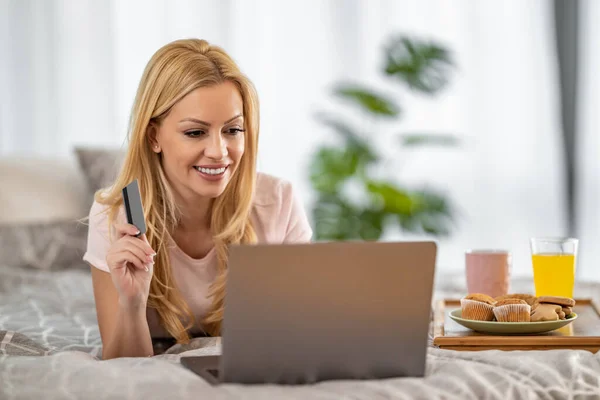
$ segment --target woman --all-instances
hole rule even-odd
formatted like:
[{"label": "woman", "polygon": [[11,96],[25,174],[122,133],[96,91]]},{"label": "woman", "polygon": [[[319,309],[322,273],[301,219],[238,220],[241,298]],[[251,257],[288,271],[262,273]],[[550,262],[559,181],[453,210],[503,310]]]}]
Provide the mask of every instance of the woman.
[{"label": "woman", "polygon": [[[153,355],[152,338],[171,337],[181,343],[198,334],[219,335],[223,313],[224,292],[227,273],[227,246],[231,244],[264,242],[283,243],[310,241],[312,234],[306,215],[287,182],[256,172],[259,115],[257,95],[251,83],[223,50],[202,40],[179,40],[164,46],[153,55],[143,74],[136,97],[131,120],[129,148],[120,173],[112,187],[98,192],[90,211],[88,247],[83,259],[90,264],[104,359]],[[137,228],[127,224],[120,190],[134,179],[139,180],[147,227],[147,233],[136,238]]]}]

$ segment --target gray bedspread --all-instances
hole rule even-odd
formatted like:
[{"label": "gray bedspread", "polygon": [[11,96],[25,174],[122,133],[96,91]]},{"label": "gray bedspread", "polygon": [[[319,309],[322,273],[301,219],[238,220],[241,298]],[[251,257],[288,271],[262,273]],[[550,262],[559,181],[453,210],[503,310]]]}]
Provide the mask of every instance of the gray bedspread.
[{"label": "gray bedspread", "polygon": [[[600,356],[584,351],[503,352],[499,351],[459,352],[429,348],[426,377],[363,381],[332,381],[302,386],[254,385],[223,385],[215,388],[181,366],[178,359],[182,356],[220,354],[219,338],[197,338],[186,346],[173,346],[165,354],[139,359],[99,360],[101,342],[97,326],[89,271],[79,270],[46,272],[0,267],[0,399],[66,398],[87,399],[146,399],[157,398],[200,399],[379,399],[600,399]],[[453,282],[445,280],[446,290],[453,291]]]}]

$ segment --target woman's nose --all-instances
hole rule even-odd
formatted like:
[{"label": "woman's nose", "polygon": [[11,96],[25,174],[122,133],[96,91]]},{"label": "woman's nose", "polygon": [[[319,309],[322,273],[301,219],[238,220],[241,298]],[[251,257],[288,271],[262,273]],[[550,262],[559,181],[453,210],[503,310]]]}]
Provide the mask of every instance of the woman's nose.
[{"label": "woman's nose", "polygon": [[226,143],[224,139],[221,134],[214,134],[211,138],[205,151],[206,156],[216,160],[220,160],[224,158],[228,155]]}]

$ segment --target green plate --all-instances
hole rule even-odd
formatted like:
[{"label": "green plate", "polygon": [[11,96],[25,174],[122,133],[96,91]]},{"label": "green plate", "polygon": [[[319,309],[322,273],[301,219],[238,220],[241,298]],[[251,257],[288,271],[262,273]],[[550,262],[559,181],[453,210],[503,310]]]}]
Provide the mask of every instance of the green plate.
[{"label": "green plate", "polygon": [[461,318],[462,309],[455,309],[450,312],[450,318],[459,324],[475,331],[483,333],[504,334],[534,334],[547,332],[555,330],[567,325],[577,319],[577,313],[570,314],[566,320],[534,322],[506,322],[470,320]]}]

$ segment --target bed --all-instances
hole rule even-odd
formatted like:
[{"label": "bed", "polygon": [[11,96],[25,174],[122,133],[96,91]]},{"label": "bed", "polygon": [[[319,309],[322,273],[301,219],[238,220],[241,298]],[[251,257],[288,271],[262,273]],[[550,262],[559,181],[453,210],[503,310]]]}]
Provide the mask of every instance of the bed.
[{"label": "bed", "polygon": [[[330,381],[301,386],[257,385],[232,385],[212,386],[180,365],[179,357],[190,355],[212,355],[220,353],[220,338],[196,338],[186,345],[177,345],[164,348],[155,357],[100,360],[101,344],[97,324],[89,269],[80,259],[85,234],[79,225],[65,227],[66,221],[72,221],[72,215],[63,215],[50,221],[27,220],[6,222],[8,217],[18,215],[13,209],[9,214],[4,208],[4,220],[0,226],[2,260],[0,264],[0,399],[64,398],[85,399],[121,398],[126,399],[170,398],[185,399],[372,399],[600,399],[600,354],[578,351],[500,352],[502,351],[460,352],[438,349],[429,344],[426,377],[362,381]],[[465,291],[460,276],[441,276],[437,278],[436,297],[459,296]],[[600,294],[600,285],[590,284],[580,289],[591,296]],[[89,191],[78,193],[84,210],[89,199]],[[53,201],[46,195],[44,208]],[[91,178],[84,174],[83,178],[88,186]],[[34,218],[41,218],[48,213],[47,209]],[[0,193],[0,204],[8,204]],[[60,210],[53,210],[53,216],[60,216]],[[66,199],[55,202],[62,207]],[[68,212],[74,212],[70,203]],[[369,346],[367,342],[356,346]]]},{"label": "bed", "polygon": [[164,353],[150,358],[132,359],[100,360],[101,344],[97,326],[89,272],[84,269],[68,269],[56,271],[46,271],[0,266],[0,399],[57,398],[114,398],[137,399],[160,398],[260,399],[269,398],[292,399],[334,399],[345,398],[362,399],[397,398],[450,399],[563,399],[600,398],[600,354],[578,351],[505,352],[498,351],[458,352],[429,348],[426,378],[403,378],[374,381],[333,381],[304,386],[250,385],[228,385],[214,387],[179,365],[181,355],[211,355],[220,353],[219,338],[196,338],[186,346],[176,345],[166,349]]}]

